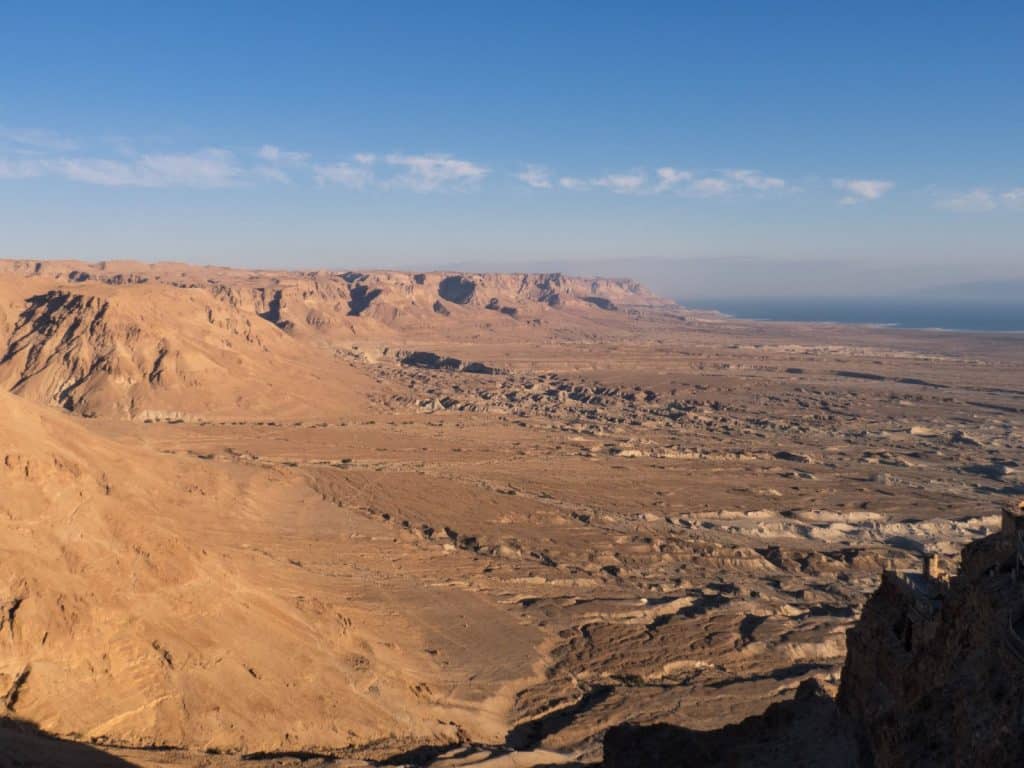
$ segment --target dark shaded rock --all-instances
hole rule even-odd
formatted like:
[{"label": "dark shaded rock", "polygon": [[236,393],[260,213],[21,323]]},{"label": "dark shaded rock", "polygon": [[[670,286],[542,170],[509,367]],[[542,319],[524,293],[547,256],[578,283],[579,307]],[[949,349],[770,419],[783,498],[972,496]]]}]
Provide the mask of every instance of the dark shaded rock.
[{"label": "dark shaded rock", "polygon": [[840,715],[833,701],[815,679],[802,681],[793,700],[773,704],[763,713],[713,731],[699,731],[667,724],[640,726],[625,724],[608,729],[604,737],[604,767],[609,768],[670,768],[695,768],[709,766],[787,768],[793,766],[853,768],[870,765],[857,744],[853,731]]},{"label": "dark shaded rock", "polygon": [[1017,463],[1012,461],[1006,462],[994,462],[989,464],[977,465],[971,465],[964,468],[964,471],[968,473],[978,475],[994,480],[1004,480],[1013,476],[1017,473]]},{"label": "dark shaded rock", "polygon": [[462,276],[456,275],[452,275],[441,280],[438,289],[438,293],[441,298],[447,301],[457,304],[466,304],[472,299],[476,289],[476,284],[471,280]]},{"label": "dark shaded rock", "polygon": [[258,316],[270,322],[286,332],[291,332],[294,328],[294,324],[292,321],[283,319],[281,313],[283,302],[282,290],[274,291],[265,311],[257,314]]},{"label": "dark shaded rock", "polygon": [[798,454],[788,451],[779,451],[773,454],[774,458],[785,461],[788,461],[800,463],[811,463],[812,460],[808,455]]},{"label": "dark shaded rock", "polygon": [[348,303],[349,309],[348,316],[358,316],[370,306],[374,299],[376,299],[383,291],[379,288],[370,289],[365,285],[360,284],[352,286],[351,295]]},{"label": "dark shaded rock", "polygon": [[480,362],[464,362],[456,358],[442,356],[435,353],[424,351],[415,351],[406,354],[400,358],[401,365],[437,370],[457,371],[465,373],[482,374],[494,374],[503,372],[499,369]]},{"label": "dark shaded rock", "polygon": [[500,370],[480,362],[470,362],[463,366],[462,371],[467,373],[488,374],[495,374],[500,372]]},{"label": "dark shaded rock", "polygon": [[456,358],[448,357],[443,357],[432,352],[420,351],[415,351],[406,355],[401,359],[401,363],[408,366],[439,370],[459,370],[462,366],[462,361]]},{"label": "dark shaded rock", "polygon": [[617,306],[609,299],[597,296],[589,296],[587,297],[583,297],[583,301],[587,302],[596,306],[602,310],[613,311],[617,310]]},{"label": "dark shaded rock", "polygon": [[885,381],[887,377],[882,375],[869,373],[845,370],[835,371],[835,375],[839,377],[875,381]]}]

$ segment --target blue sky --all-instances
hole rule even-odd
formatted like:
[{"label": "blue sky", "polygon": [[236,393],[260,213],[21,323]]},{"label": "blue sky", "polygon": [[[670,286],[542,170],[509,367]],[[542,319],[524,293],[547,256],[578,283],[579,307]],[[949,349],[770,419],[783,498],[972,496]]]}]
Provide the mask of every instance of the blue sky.
[{"label": "blue sky", "polygon": [[5,4],[0,13],[0,255],[7,257],[143,258],[268,266],[599,266],[606,272],[644,260],[658,264],[831,262],[861,267],[866,289],[887,270],[981,278],[1024,273],[1024,96],[1021,75],[1024,10],[1019,3],[862,3],[846,15],[821,10],[831,4],[761,3],[693,3],[246,3],[194,4]]}]

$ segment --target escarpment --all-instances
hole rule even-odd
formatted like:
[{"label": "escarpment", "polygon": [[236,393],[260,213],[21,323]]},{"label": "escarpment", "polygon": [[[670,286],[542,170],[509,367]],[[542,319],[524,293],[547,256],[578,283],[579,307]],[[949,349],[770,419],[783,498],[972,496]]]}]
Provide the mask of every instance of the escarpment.
[{"label": "escarpment", "polygon": [[389,332],[414,330],[424,325],[434,328],[441,318],[456,313],[448,327],[469,321],[482,325],[494,322],[495,316],[478,312],[482,309],[498,309],[505,318],[527,324],[542,318],[558,326],[561,312],[585,318],[594,308],[612,312],[634,308],[667,308],[675,306],[630,279],[572,277],[557,273],[537,274],[455,273],[447,272],[413,273],[391,271],[297,272],[233,270],[174,264],[47,262],[0,261],[0,274],[57,282],[62,285],[144,285],[183,289],[199,289],[211,292],[235,308],[250,312],[292,334],[316,333],[355,337],[388,336]]}]

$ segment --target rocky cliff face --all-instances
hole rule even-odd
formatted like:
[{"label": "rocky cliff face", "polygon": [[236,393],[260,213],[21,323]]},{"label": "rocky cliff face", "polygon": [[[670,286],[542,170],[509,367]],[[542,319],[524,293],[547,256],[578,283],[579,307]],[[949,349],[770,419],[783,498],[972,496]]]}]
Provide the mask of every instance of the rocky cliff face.
[{"label": "rocky cliff face", "polygon": [[[194,415],[231,417],[247,411],[280,417],[282,408],[304,409],[302,402],[354,400],[373,387],[369,378],[328,352],[304,348],[279,327],[207,290],[142,284],[119,288],[98,282],[68,284],[12,278],[0,283],[0,351],[0,387],[32,401],[65,409],[87,417],[111,417],[144,420],[189,419]],[[278,375],[285,366],[291,373],[287,380]]]},{"label": "rocky cliff face", "polygon": [[848,651],[838,702],[841,711],[855,723],[877,766],[930,765],[974,765],[1007,766],[1024,764],[1024,645],[1014,624],[1024,606],[1024,582],[1013,576],[1016,547],[1013,515],[1008,515],[1008,530],[970,544],[963,552],[960,573],[947,584],[923,577],[888,574],[848,636]]},{"label": "rocky cliff face", "polygon": [[428,326],[455,327],[468,324],[529,324],[541,320],[558,325],[560,320],[590,316],[606,319],[631,308],[672,308],[674,303],[660,298],[635,281],[622,278],[582,278],[555,273],[535,274],[369,271],[267,271],[237,270],[165,263],[105,262],[101,263],[0,261],[0,274],[55,281],[62,285],[97,283],[112,285],[158,285],[170,288],[207,290],[242,311],[252,313],[293,335],[332,333],[364,338]]},{"label": "rocky cliff face", "polygon": [[898,768],[905,766],[1024,766],[1024,573],[1015,571],[1024,523],[1023,505],[1004,514],[1004,531],[971,543],[963,551],[959,573],[951,579],[935,574],[887,572],[847,637],[847,657],[835,702],[808,680],[793,700],[771,706],[765,713],[715,731],[700,732],[669,725],[614,727],[605,736],[605,766],[764,766],[787,765]]}]

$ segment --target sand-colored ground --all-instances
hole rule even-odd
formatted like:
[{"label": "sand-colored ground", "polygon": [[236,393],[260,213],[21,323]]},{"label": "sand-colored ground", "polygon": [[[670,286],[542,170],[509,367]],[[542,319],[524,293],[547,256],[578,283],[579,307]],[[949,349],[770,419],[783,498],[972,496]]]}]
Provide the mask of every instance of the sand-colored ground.
[{"label": "sand-colored ground", "polygon": [[602,732],[623,720],[714,728],[762,711],[811,676],[833,685],[845,656],[845,634],[887,563],[912,567],[925,549],[953,557],[963,543],[996,526],[1000,503],[1024,489],[1024,337],[739,321],[683,310],[630,283],[541,276],[253,273],[170,265],[0,264],[0,395],[0,705],[6,720],[0,738],[23,764],[233,765],[246,754],[275,761],[511,766],[598,761]]}]

